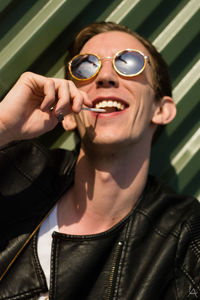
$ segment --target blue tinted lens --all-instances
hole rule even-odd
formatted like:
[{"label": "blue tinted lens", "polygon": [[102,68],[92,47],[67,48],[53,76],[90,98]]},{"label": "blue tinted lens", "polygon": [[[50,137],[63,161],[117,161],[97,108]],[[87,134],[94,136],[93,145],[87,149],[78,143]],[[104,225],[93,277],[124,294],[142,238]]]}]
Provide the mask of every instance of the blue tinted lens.
[{"label": "blue tinted lens", "polygon": [[73,75],[77,78],[82,79],[86,79],[91,77],[98,71],[100,63],[98,59],[95,55],[85,54],[86,55],[81,55],[77,57],[72,61],[71,66],[71,71]]},{"label": "blue tinted lens", "polygon": [[145,62],[144,56],[141,53],[132,51],[126,51],[126,50],[118,54],[115,59],[115,65],[118,71],[123,74],[126,75],[136,75],[139,73],[140,73],[144,66]]}]

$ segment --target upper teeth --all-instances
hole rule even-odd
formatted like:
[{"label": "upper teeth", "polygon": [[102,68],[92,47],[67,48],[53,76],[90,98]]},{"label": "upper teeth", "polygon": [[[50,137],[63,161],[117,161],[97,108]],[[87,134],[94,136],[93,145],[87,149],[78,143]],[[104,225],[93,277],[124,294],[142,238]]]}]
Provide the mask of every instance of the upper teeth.
[{"label": "upper teeth", "polygon": [[95,105],[95,108],[101,108],[110,107],[114,107],[120,110],[124,110],[125,109],[125,105],[119,102],[110,100],[105,100],[101,102],[100,102]]}]

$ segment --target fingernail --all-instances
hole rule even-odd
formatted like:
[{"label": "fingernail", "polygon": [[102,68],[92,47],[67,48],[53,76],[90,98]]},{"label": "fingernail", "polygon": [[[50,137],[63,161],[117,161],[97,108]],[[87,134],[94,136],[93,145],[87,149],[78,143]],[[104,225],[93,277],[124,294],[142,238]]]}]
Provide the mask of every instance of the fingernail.
[{"label": "fingernail", "polygon": [[64,119],[64,117],[62,113],[61,112],[56,116],[58,121],[58,122],[62,122]]}]

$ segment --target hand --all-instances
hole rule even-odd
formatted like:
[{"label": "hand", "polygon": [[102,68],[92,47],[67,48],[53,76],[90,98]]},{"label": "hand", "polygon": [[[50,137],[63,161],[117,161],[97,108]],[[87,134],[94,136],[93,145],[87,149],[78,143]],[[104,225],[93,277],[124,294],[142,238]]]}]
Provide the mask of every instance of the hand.
[{"label": "hand", "polygon": [[79,113],[83,103],[88,106],[92,106],[91,102],[88,98],[86,93],[78,90],[72,81],[68,81],[63,79],[49,78],[29,72],[25,72],[19,79],[0,104],[0,146],[13,140],[19,140],[33,138],[52,130],[57,125],[58,121],[57,118],[61,112],[64,115],[74,112],[75,113]]}]

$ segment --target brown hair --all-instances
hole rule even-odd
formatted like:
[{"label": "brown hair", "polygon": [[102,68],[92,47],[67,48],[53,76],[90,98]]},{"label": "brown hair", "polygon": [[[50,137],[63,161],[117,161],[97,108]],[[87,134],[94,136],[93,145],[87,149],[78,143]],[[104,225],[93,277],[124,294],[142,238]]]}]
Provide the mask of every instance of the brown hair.
[{"label": "brown hair", "polygon": [[[111,22],[100,22],[98,23],[94,23],[87,26],[80,31],[76,36],[72,45],[71,46],[68,54],[65,61],[67,65],[71,58],[79,53],[86,42],[91,38],[96,35],[100,33],[111,31],[120,31],[125,32],[133,36],[143,44],[150,54],[150,60],[152,68],[153,76],[153,86],[155,93],[155,97],[157,101],[164,96],[171,96],[172,92],[171,81],[169,74],[167,65],[161,55],[156,49],[149,41],[127,27],[122,25]],[[65,68],[65,77],[69,79],[68,69],[69,68]]]}]

